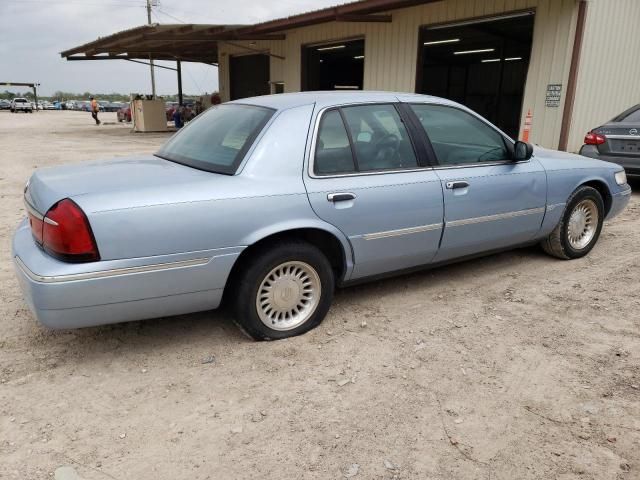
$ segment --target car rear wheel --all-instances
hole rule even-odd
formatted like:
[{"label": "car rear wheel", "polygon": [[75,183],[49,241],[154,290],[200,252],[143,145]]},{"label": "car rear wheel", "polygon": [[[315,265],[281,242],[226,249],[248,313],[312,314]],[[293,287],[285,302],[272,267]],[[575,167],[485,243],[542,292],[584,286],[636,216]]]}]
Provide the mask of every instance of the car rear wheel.
[{"label": "car rear wheel", "polygon": [[571,259],[580,258],[588,254],[597,242],[601,231],[604,218],[604,204],[601,194],[595,189],[588,186],[581,186],[570,196],[561,220],[549,236],[541,244],[544,250],[550,255],[563,259]]},{"label": "car rear wheel", "polygon": [[325,255],[316,247],[310,244],[301,242],[288,242],[259,252],[244,262],[244,270],[238,275],[233,294],[234,309],[236,321],[245,333],[257,340],[269,340],[286,338],[304,333],[319,325],[326,315],[332,302],[334,289],[334,275],[331,265]]}]

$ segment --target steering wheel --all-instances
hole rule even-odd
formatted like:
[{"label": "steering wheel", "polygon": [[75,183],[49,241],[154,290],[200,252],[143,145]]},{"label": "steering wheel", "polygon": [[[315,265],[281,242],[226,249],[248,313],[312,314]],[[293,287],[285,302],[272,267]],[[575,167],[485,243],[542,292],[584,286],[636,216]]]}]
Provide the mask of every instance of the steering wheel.
[{"label": "steering wheel", "polygon": [[400,143],[400,139],[394,134],[386,134],[374,143],[374,147],[377,149],[393,149],[394,151],[398,149]]}]

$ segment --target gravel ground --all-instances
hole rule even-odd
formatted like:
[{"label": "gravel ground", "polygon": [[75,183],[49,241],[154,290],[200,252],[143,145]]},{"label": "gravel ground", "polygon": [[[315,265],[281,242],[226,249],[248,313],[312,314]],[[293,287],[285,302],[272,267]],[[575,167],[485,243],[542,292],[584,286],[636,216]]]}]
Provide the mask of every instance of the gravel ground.
[{"label": "gravel ground", "polygon": [[640,218],[640,196],[635,192],[625,213],[606,224],[598,245],[587,258],[568,262],[549,258],[536,248],[525,249],[339,291],[333,308],[321,327],[301,337],[278,342],[254,343],[239,333],[226,312],[213,312],[72,331],[50,331],[37,324],[23,302],[11,265],[10,243],[13,230],[23,215],[22,186],[37,167],[152,151],[168,136],[163,134],[133,134],[111,114],[102,115],[105,124],[96,128],[87,112],[39,112],[31,115],[0,112],[0,414],[0,478],[27,480],[49,478],[60,466],[70,466],[84,479],[365,479],[640,479]]}]

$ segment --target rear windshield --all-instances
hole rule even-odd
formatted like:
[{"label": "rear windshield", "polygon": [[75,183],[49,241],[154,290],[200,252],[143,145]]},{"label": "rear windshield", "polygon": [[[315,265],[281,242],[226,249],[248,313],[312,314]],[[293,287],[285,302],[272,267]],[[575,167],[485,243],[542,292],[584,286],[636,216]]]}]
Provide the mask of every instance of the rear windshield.
[{"label": "rear windshield", "polygon": [[612,120],[615,122],[636,123],[640,123],[640,105],[636,105],[622,113]]},{"label": "rear windshield", "polygon": [[28,102],[25,100],[27,99],[17,98],[13,100],[17,103],[24,103]]},{"label": "rear windshield", "polygon": [[209,109],[172,138],[155,154],[159,157],[196,168],[217,173],[234,174],[247,151],[275,111],[271,109],[262,107],[236,104],[227,104],[213,107]]}]

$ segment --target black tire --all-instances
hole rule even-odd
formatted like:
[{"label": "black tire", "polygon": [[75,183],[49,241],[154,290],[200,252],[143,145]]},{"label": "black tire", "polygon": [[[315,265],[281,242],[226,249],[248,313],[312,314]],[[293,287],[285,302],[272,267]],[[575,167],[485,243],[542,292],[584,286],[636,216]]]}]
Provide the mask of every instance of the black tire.
[{"label": "black tire", "polygon": [[[581,186],[574,191],[568,200],[560,222],[546,239],[540,243],[545,252],[552,256],[562,259],[574,259],[583,257],[591,251],[597,242],[600,235],[605,214],[604,211],[604,203],[601,194],[594,188],[587,186]],[[583,248],[576,248],[570,244],[568,232],[569,226],[569,220],[576,207],[585,200],[591,200],[595,203],[598,214],[598,219],[595,231],[590,241]]]},{"label": "black tire", "polygon": [[[242,263],[235,279],[232,279],[230,303],[232,302],[236,323],[248,335],[256,340],[274,340],[297,336],[314,328],[320,324],[326,315],[331,305],[335,288],[334,273],[330,263],[326,257],[317,247],[304,242],[290,241],[266,248],[256,252]],[[289,330],[280,330],[271,328],[261,320],[256,303],[262,283],[272,270],[287,262],[303,262],[314,269],[319,278],[321,292],[315,309],[304,322]]]}]

